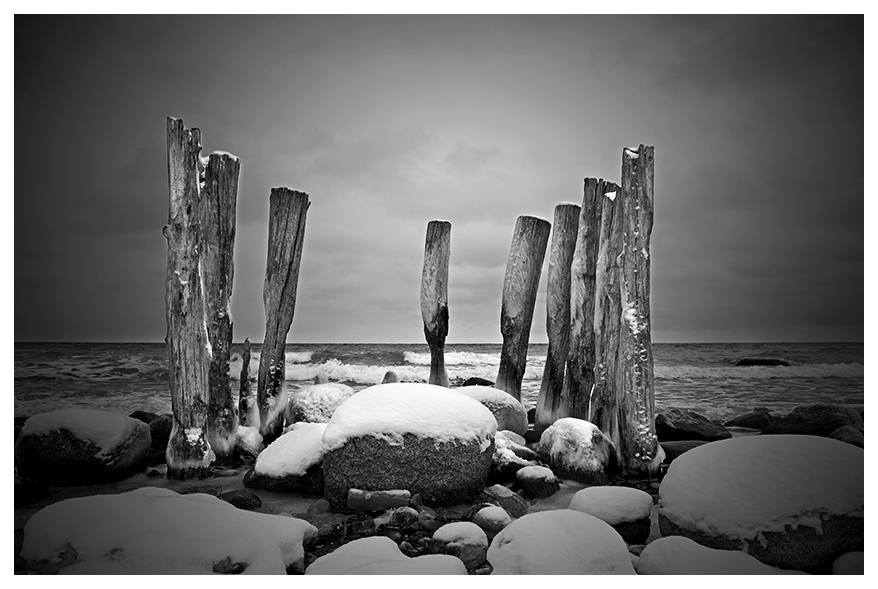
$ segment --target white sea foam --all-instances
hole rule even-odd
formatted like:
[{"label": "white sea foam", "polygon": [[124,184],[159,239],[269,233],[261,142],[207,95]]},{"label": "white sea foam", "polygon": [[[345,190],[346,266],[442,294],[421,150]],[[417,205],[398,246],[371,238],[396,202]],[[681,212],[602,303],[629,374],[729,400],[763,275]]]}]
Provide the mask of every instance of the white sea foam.
[{"label": "white sea foam", "polygon": [[[445,352],[445,362],[446,366],[453,365],[468,365],[472,366],[485,365],[499,366],[500,358],[499,353],[494,354],[467,352]],[[404,357],[405,361],[410,364],[430,366],[431,356],[430,352],[422,353],[410,351],[404,351]]]}]

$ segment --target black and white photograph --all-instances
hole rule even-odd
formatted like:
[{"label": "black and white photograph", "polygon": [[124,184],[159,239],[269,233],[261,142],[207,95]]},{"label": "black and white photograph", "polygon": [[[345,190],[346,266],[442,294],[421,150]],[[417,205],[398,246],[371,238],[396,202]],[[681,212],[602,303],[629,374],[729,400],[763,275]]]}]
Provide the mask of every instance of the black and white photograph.
[{"label": "black and white photograph", "polygon": [[68,6],[14,3],[14,176],[14,376],[14,575],[855,575],[864,583],[864,403],[867,321],[865,168],[868,41],[865,3],[702,5],[550,3],[543,5],[474,3],[178,4]]}]

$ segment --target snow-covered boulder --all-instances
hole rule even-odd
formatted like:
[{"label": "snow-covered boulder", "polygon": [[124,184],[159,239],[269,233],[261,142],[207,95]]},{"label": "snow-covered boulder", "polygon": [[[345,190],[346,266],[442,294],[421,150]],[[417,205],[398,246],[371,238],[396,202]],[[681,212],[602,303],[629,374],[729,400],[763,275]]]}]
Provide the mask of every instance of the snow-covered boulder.
[{"label": "snow-covered boulder", "polygon": [[688,538],[680,536],[670,536],[655,540],[646,546],[641,553],[635,567],[638,574],[647,575],[765,575],[788,574],[789,572],[765,564],[745,552],[736,550],[718,550],[703,546]]},{"label": "snow-covered boulder", "polygon": [[652,498],[648,493],[634,488],[613,486],[597,486],[586,488],[576,492],[570,502],[569,509],[584,512],[599,518],[613,527],[627,543],[636,545],[645,543],[650,534],[650,516],[653,503]]},{"label": "snow-covered boulder", "polygon": [[427,555],[411,558],[402,553],[396,543],[387,537],[376,536],[355,540],[344,545],[332,552],[316,559],[304,572],[308,575],[466,575],[466,569],[462,561],[454,556],[438,554]]},{"label": "snow-covered boulder", "polygon": [[503,508],[498,505],[491,505],[480,508],[473,516],[471,521],[480,527],[486,534],[488,540],[492,540],[496,535],[512,521],[512,517]]},{"label": "snow-covered boulder", "polygon": [[832,575],[864,575],[864,552],[859,552],[849,552],[840,556],[832,563]]},{"label": "snow-covered boulder", "polygon": [[609,480],[608,472],[612,471],[616,466],[615,447],[612,441],[599,430],[597,426],[587,421],[570,417],[557,420],[543,432],[537,447],[537,452],[557,476],[563,479],[570,479],[589,484],[607,484]]},{"label": "snow-covered boulder", "polygon": [[322,437],[326,427],[326,423],[314,423],[302,422],[294,425],[259,454],[255,463],[245,475],[243,482],[246,487],[259,488],[282,492],[292,492],[315,495],[324,494],[324,481],[322,465],[323,456]]},{"label": "snow-covered boulder", "polygon": [[518,518],[524,515],[528,512],[528,504],[522,497],[507,487],[499,484],[496,484],[484,489],[479,495],[476,500],[477,503],[488,503],[500,506],[513,518]]},{"label": "snow-covered boulder", "polygon": [[15,464],[19,475],[57,485],[100,483],[126,476],[145,467],[147,453],[151,443],[149,426],[143,422],[118,413],[90,409],[68,408],[32,416],[25,423],[15,444]]},{"label": "snow-covered boulder", "polygon": [[470,500],[483,489],[492,460],[496,421],[490,411],[480,403],[464,395],[450,393],[443,386],[415,383],[388,383],[365,388],[337,407],[323,435],[325,494],[335,509],[346,509],[349,489],[373,490],[404,490],[420,494],[425,504],[451,505]]},{"label": "snow-covered boulder", "polygon": [[539,499],[549,497],[559,490],[560,486],[559,480],[550,469],[540,466],[527,466],[517,471],[516,476],[517,481],[526,497]]},{"label": "snow-covered boulder", "polygon": [[[495,434],[491,469],[488,478],[488,484],[505,483],[515,481],[518,470],[528,466],[540,466],[539,455],[523,444],[523,438],[512,432],[498,430]],[[516,438],[521,438],[521,443]]]},{"label": "snow-covered boulder", "polygon": [[840,427],[832,432],[828,437],[857,446],[864,449],[864,432],[850,425],[846,425]]},{"label": "snow-covered boulder", "polygon": [[612,527],[599,519],[581,512],[569,510],[549,510],[525,515],[506,526],[493,540],[488,551],[488,561],[493,567],[493,574],[535,574],[539,575],[558,574],[578,575],[583,574],[636,574],[625,543]]},{"label": "snow-covered boulder", "polygon": [[464,394],[486,406],[496,418],[498,430],[509,430],[521,436],[525,434],[528,428],[527,411],[521,403],[506,391],[487,386],[465,386],[451,390],[460,394]]},{"label": "snow-covered boulder", "polygon": [[690,410],[671,407],[656,412],[655,419],[655,426],[656,436],[660,442],[683,440],[699,440],[712,441],[731,438],[732,434],[723,426],[710,421],[705,417]]},{"label": "snow-covered boulder", "polygon": [[102,495],[69,499],[47,506],[32,516],[25,526],[21,556],[31,563],[47,560],[66,563],[62,572],[80,574],[204,574],[233,571],[248,574],[283,574],[289,569],[302,569],[304,562],[303,543],[316,534],[316,528],[304,521],[289,517],[248,512],[208,494],[180,495],[168,489],[144,487],[133,491],[117,495]]},{"label": "snow-covered boulder", "polygon": [[820,436],[826,437],[842,426],[849,425],[861,431],[865,430],[863,419],[858,410],[852,407],[842,405],[822,404],[809,405],[796,407],[790,414],[763,427],[762,434],[796,434]]},{"label": "snow-covered boulder", "polygon": [[250,426],[244,426],[238,425],[236,432],[236,446],[240,453],[253,457],[256,457],[264,448],[262,435],[259,432],[258,427]]},{"label": "snow-covered boulder", "polygon": [[291,394],[286,409],[286,423],[291,424],[298,422],[328,423],[337,407],[356,393],[350,386],[341,383],[332,382],[307,386]]},{"label": "snow-covered boulder", "polygon": [[475,570],[485,564],[488,547],[488,539],[486,534],[477,524],[470,522],[452,522],[444,525],[437,529],[432,536],[430,547],[430,552],[434,554],[448,554],[459,558],[464,564],[468,570]]},{"label": "snow-covered boulder", "polygon": [[679,457],[672,463],[660,487],[659,523],[662,536],[683,535],[709,547],[727,550],[744,550],[766,564],[785,569],[808,571],[827,570],[838,555],[845,552],[863,550],[864,511],[864,451],[854,446],[824,437],[792,435],[770,436],[761,435],[734,438],[706,444]]}]

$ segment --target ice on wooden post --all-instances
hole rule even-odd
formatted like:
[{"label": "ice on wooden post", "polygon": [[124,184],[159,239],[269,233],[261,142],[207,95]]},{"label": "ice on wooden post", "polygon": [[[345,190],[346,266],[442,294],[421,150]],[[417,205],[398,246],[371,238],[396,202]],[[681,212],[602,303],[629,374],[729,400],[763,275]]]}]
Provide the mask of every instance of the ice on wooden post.
[{"label": "ice on wooden post", "polygon": [[616,376],[619,342],[619,325],[621,313],[619,278],[619,265],[622,243],[621,234],[620,189],[616,184],[600,181],[605,186],[597,192],[600,210],[597,256],[595,267],[594,315],[593,324],[594,341],[593,388],[590,394],[587,420],[595,425],[616,444],[617,461],[621,462],[619,443],[620,430],[619,423],[619,406],[617,397]]},{"label": "ice on wooden post", "polygon": [[565,371],[568,351],[570,326],[571,265],[577,240],[577,228],[580,222],[580,206],[572,203],[560,203],[555,208],[548,271],[546,328],[548,337],[548,349],[544,372],[536,407],[534,430],[539,434],[560,417],[566,417],[567,404],[564,389]]},{"label": "ice on wooden post", "polygon": [[429,221],[427,229],[420,298],[421,312],[424,325],[424,332],[431,356],[429,383],[447,387],[449,383],[444,357],[444,347],[448,329],[448,317],[447,294],[451,223],[447,221]]},{"label": "ice on wooden post", "polygon": [[234,246],[236,227],[236,204],[240,163],[237,157],[230,154],[215,152],[209,156],[206,168],[201,213],[201,246],[200,250],[208,336],[212,353],[208,372],[209,388],[208,419],[207,437],[216,457],[216,464],[230,465],[235,459],[235,446],[238,417],[231,389],[229,366],[233,327],[230,308],[234,267]]},{"label": "ice on wooden post", "polygon": [[614,440],[621,459],[619,463],[624,472],[631,474],[652,475],[656,473],[662,458],[654,427],[654,369],[651,342],[650,293],[650,241],[653,222],[654,200],[653,191],[654,169],[654,147],[641,144],[637,150],[627,149],[623,150],[620,199],[621,235],[619,274],[621,320],[617,322],[619,333],[619,346],[616,382],[620,421],[619,441]]},{"label": "ice on wooden post", "polygon": [[242,360],[242,366],[239,379],[240,383],[238,407],[239,425],[245,425],[249,427],[258,427],[259,420],[258,405],[253,397],[250,378],[251,344],[249,338],[245,338],[243,343]]},{"label": "ice on wooden post", "polygon": [[260,417],[259,430],[266,445],[280,436],[283,426],[283,413],[285,402],[285,348],[286,340],[294,315],[298,277],[302,251],[307,210],[310,204],[308,194],[284,187],[271,189],[269,208],[268,256],[263,295],[266,317],[265,337],[260,358],[257,387],[257,397]]},{"label": "ice on wooden post", "polygon": [[170,204],[168,224],[162,230],[168,244],[168,258],[166,282],[166,298],[167,344],[169,356],[169,377],[173,423],[166,453],[168,478],[184,480],[210,477],[209,466],[215,457],[206,436],[209,405],[208,368],[212,353],[207,331],[199,252],[201,241],[199,230],[202,203],[201,166],[201,131],[196,128],[186,130],[181,119],[167,118],[167,154]]},{"label": "ice on wooden post", "polygon": [[503,342],[497,379],[495,387],[506,391],[519,401],[521,396],[521,382],[525,371],[529,338],[538,286],[551,226],[546,220],[530,216],[520,216],[517,220],[504,277],[500,323]]}]

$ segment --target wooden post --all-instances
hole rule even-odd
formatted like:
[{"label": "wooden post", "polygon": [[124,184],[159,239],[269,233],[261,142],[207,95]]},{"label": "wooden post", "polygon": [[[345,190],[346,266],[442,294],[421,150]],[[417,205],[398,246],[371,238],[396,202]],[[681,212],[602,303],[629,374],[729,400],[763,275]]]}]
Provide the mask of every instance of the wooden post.
[{"label": "wooden post", "polygon": [[181,119],[167,118],[167,139],[170,206],[168,223],[162,230],[168,244],[168,259],[166,281],[166,300],[167,342],[169,357],[169,375],[173,423],[166,453],[168,478],[182,480],[208,478],[214,455],[206,436],[208,421],[208,366],[211,354],[206,325],[202,282],[199,257],[200,236],[199,231],[201,200],[201,134],[199,128],[185,129]]},{"label": "wooden post", "polygon": [[251,401],[251,388],[249,366],[251,358],[251,343],[249,338],[245,338],[243,345],[242,360],[242,367],[240,375],[240,386],[239,393],[238,410],[240,425],[244,425],[253,427],[258,425],[258,410],[252,416],[250,412],[257,408],[255,403]]},{"label": "wooden post", "polygon": [[212,353],[209,369],[209,395],[207,439],[216,456],[215,464],[230,465],[235,461],[235,447],[238,418],[231,388],[229,369],[233,327],[230,304],[234,269],[234,253],[236,206],[240,162],[237,157],[226,153],[211,153],[205,172],[204,196],[201,211],[201,262],[204,287],[208,336]]},{"label": "wooden post", "polygon": [[621,394],[619,401],[620,434],[621,466],[624,473],[651,476],[657,473],[662,457],[654,430],[654,371],[651,343],[650,294],[650,264],[649,255],[654,206],[653,186],[654,174],[654,147],[641,144],[637,150],[623,149],[621,183],[621,256],[619,270],[621,303],[622,307],[617,374],[617,395]]},{"label": "wooden post", "polygon": [[420,298],[420,303],[425,335],[431,354],[431,361],[429,383],[447,387],[449,382],[444,360],[444,345],[448,330],[448,317],[447,294],[448,272],[450,253],[450,242],[451,222],[434,220],[429,222],[427,228]]},{"label": "wooden post", "polygon": [[294,315],[297,285],[302,251],[307,210],[310,204],[307,193],[281,188],[272,188],[270,196],[268,254],[263,296],[266,315],[265,337],[260,358],[257,388],[257,395],[260,417],[259,429],[266,446],[279,436],[283,427],[283,412],[285,404],[285,348],[286,340]]},{"label": "wooden post", "polygon": [[546,220],[530,216],[520,216],[517,220],[504,278],[500,324],[503,338],[499,369],[495,387],[507,392],[520,401],[522,380],[526,365],[529,338],[538,286],[551,226]]},{"label": "wooden post", "polygon": [[546,324],[548,339],[548,349],[541,387],[536,407],[534,429],[536,433],[540,433],[561,417],[567,417],[567,404],[564,386],[570,331],[571,264],[574,256],[574,249],[577,243],[577,228],[580,222],[580,206],[572,203],[560,203],[555,208],[548,271]]},{"label": "wooden post", "polygon": [[601,208],[598,242],[599,246],[595,269],[594,336],[595,351],[594,366],[594,388],[590,395],[587,420],[595,425],[615,443],[618,463],[621,458],[620,447],[620,434],[616,380],[616,372],[618,361],[619,333],[621,310],[618,264],[621,254],[622,241],[621,237],[620,188],[613,183],[604,183],[604,187],[597,192],[600,202],[595,204]]}]

